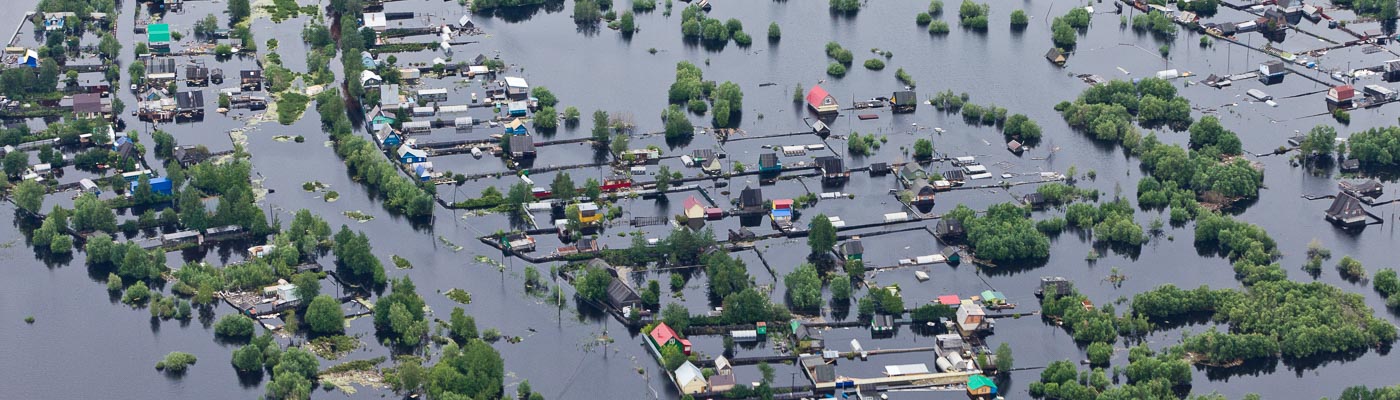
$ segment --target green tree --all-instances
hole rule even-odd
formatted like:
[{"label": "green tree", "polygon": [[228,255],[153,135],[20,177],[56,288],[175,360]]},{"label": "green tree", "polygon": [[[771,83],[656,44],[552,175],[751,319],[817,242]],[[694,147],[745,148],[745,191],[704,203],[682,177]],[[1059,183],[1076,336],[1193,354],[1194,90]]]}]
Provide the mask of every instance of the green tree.
[{"label": "green tree", "polygon": [[833,300],[842,305],[846,305],[851,297],[852,287],[850,275],[838,275],[832,278],[830,285]]},{"label": "green tree", "polygon": [[101,231],[110,233],[116,231],[116,217],[106,202],[98,200],[94,194],[86,193],[76,198],[73,220],[73,229],[79,232]]},{"label": "green tree", "polygon": [[177,373],[185,371],[188,367],[196,362],[197,358],[192,354],[181,352],[172,352],[167,354],[163,360],[158,362],[155,366],[157,370],[163,370],[169,372]]},{"label": "green tree", "polygon": [[1002,373],[1006,373],[1010,371],[1014,368],[1014,360],[1011,348],[1007,343],[1003,342],[995,349],[995,363],[997,370]]},{"label": "green tree", "polygon": [[44,197],[47,190],[43,185],[31,180],[27,180],[15,186],[12,193],[12,201],[21,209],[36,214],[42,211]]},{"label": "green tree", "polygon": [[789,303],[794,309],[805,310],[811,310],[819,307],[821,301],[822,283],[814,265],[804,263],[785,276],[784,281],[787,290],[786,292]]},{"label": "green tree", "polygon": [[1077,34],[1072,26],[1061,18],[1055,18],[1052,23],[1051,27],[1052,31],[1052,41],[1056,47],[1068,50],[1075,47],[1077,40]]},{"label": "green tree", "polygon": [[571,201],[573,197],[577,194],[577,187],[568,172],[561,172],[556,174],[551,183],[550,188],[552,194],[555,199],[566,201]]},{"label": "green tree", "polygon": [[263,349],[252,344],[248,344],[240,347],[233,352],[231,362],[235,369],[240,372],[250,372],[263,370]]},{"label": "green tree", "polygon": [[307,324],[313,334],[334,334],[344,332],[344,316],[340,309],[340,304],[332,297],[328,295],[317,295],[310,303],[305,314],[304,320]]},{"label": "green tree", "polygon": [[1026,27],[1029,23],[1028,18],[1024,10],[1017,9],[1012,12],[1010,16],[1010,26],[1015,29],[1020,29]]},{"label": "green tree", "polygon": [[689,139],[694,133],[694,127],[685,114],[678,106],[673,104],[666,109],[663,114],[663,118],[665,122],[665,135],[668,140],[682,140]]},{"label": "green tree", "polygon": [[230,26],[236,25],[250,16],[251,9],[249,0],[230,0],[227,4],[227,8],[226,12],[230,18]]},{"label": "green tree", "polygon": [[688,309],[683,305],[679,303],[669,303],[662,311],[662,321],[679,332],[683,332],[691,325],[691,316]]},{"label": "green tree", "polygon": [[916,159],[926,160],[931,158],[933,153],[933,145],[931,141],[927,139],[919,138],[914,144],[914,153]]},{"label": "green tree", "polygon": [[607,296],[607,290],[612,278],[605,269],[599,268],[588,268],[577,282],[576,287],[579,295],[585,299],[593,301],[604,301]]},{"label": "green tree", "polygon": [[29,157],[27,152],[19,151],[16,151],[5,154],[3,162],[3,168],[6,175],[12,178],[19,177],[29,165]]},{"label": "green tree", "polygon": [[835,228],[829,219],[825,214],[818,214],[812,218],[808,234],[808,243],[812,254],[824,254],[832,250],[837,240],[837,234]]},{"label": "green tree", "polygon": [[453,338],[461,343],[464,343],[469,340],[478,338],[478,332],[474,318],[465,314],[465,310],[460,307],[454,307],[450,315],[449,324],[449,330]]},{"label": "green tree", "polygon": [[777,40],[781,38],[781,30],[779,26],[776,22],[770,22],[768,29],[768,38],[771,40]]},{"label": "green tree", "polygon": [[1100,366],[1108,365],[1110,358],[1112,357],[1113,351],[1112,345],[1102,342],[1096,342],[1089,345],[1087,349],[1087,355],[1091,365]]},{"label": "green tree", "polygon": [[410,279],[406,276],[392,282],[390,295],[382,296],[376,301],[374,309],[374,324],[377,330],[400,345],[408,347],[416,347],[427,332],[427,323],[424,318],[425,312],[425,303],[416,291],[416,287]]}]

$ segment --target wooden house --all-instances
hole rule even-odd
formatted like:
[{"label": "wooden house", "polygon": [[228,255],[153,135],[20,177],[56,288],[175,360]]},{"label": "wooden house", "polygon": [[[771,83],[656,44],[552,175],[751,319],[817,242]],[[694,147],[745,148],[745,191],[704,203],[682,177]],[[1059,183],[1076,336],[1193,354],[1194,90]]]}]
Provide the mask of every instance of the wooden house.
[{"label": "wooden house", "polygon": [[813,85],[806,95],[806,101],[809,108],[818,114],[824,114],[835,113],[839,111],[839,104],[834,96],[831,95],[819,85]]},{"label": "wooden house", "polygon": [[1368,218],[1359,199],[1348,194],[1344,193],[1339,193],[1336,197],[1331,205],[1326,211],[1326,219],[1336,225],[1344,227],[1353,227],[1365,225]]}]

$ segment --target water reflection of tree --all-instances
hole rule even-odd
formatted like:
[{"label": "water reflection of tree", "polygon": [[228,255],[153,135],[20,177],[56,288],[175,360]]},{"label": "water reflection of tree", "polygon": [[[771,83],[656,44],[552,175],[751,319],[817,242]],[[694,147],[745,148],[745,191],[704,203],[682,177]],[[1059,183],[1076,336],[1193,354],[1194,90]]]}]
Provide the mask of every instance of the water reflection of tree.
[{"label": "water reflection of tree", "polygon": [[543,4],[487,9],[477,11],[475,15],[490,18],[498,18],[507,23],[517,23],[526,22],[542,11],[550,14],[564,11],[565,7],[565,0],[547,0]]}]

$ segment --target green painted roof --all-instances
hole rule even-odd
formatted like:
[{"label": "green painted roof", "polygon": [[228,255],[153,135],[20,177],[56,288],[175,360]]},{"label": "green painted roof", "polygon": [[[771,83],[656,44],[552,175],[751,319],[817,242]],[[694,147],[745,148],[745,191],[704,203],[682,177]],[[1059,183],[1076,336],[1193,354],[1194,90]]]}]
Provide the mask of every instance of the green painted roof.
[{"label": "green painted roof", "polygon": [[170,29],[168,24],[152,24],[147,27],[148,33],[148,41],[153,43],[158,42],[169,42],[171,39]]},{"label": "green painted roof", "polygon": [[979,374],[970,376],[967,386],[970,390],[979,389],[983,387],[991,387],[994,391],[997,387],[991,378]]}]

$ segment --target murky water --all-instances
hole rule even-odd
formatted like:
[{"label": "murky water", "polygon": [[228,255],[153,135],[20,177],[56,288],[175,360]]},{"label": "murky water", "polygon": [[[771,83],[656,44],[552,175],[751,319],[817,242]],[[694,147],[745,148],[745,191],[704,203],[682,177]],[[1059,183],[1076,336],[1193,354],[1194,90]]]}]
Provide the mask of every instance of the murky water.
[{"label": "murky water", "polygon": [[[577,106],[585,115],[579,127],[558,129],[552,139],[587,137],[593,109],[629,114],[642,132],[661,131],[660,115],[677,61],[689,61],[703,68],[706,79],[739,83],[745,92],[741,127],[751,135],[805,131],[807,112],[791,102],[792,86],[819,82],[843,102],[887,95],[901,87],[892,71],[902,67],[916,79],[921,99],[944,89],[970,93],[973,104],[995,104],[1038,121],[1046,133],[1039,146],[1018,157],[1005,151],[999,133],[923,106],[913,115],[874,111],[881,119],[862,121],[843,115],[832,124],[834,132],[874,133],[889,139],[873,156],[848,158],[850,167],[903,160],[916,138],[931,138],[940,153],[976,156],[995,173],[1032,174],[1040,171],[1095,170],[1099,177],[1079,185],[1133,197],[1140,173],[1135,160],[1069,130],[1051,107],[1085,88],[1075,73],[1132,80],[1170,67],[1200,75],[1238,73],[1255,69],[1263,56],[1222,42],[1201,49],[1196,35],[1183,32],[1173,44],[1170,61],[1156,55],[1157,39],[1119,28],[1117,15],[1100,12],[1066,68],[1053,67],[1041,57],[1049,47],[1047,16],[1063,15],[1069,5],[1044,1],[1022,2],[1033,23],[1020,33],[1005,29],[1013,4],[993,4],[989,33],[966,32],[956,28],[956,4],[946,4],[943,18],[955,26],[951,35],[932,38],[913,22],[920,2],[872,2],[854,18],[834,16],[818,3],[720,1],[710,16],[741,19],[756,44],[715,49],[685,42],[679,35],[679,9],[669,18],[658,11],[637,16],[641,31],[629,39],[607,29],[580,29],[569,19],[570,5],[522,15],[473,18],[488,34],[463,39],[480,42],[456,46],[453,61],[498,54],[534,86],[548,86],[566,106]],[[394,254],[410,260],[417,268],[387,271],[392,276],[411,276],[438,317],[457,305],[440,293],[456,287],[474,294],[468,309],[482,327],[525,338],[520,344],[497,343],[506,363],[508,389],[524,378],[549,398],[677,398],[637,339],[621,325],[597,312],[557,309],[522,291],[524,261],[507,259],[504,270],[472,261],[475,254],[501,260],[501,254],[474,239],[513,223],[503,215],[476,216],[438,208],[431,226],[413,225],[385,211],[376,195],[352,180],[325,141],[314,108],[291,127],[265,121],[248,128],[246,149],[253,154],[254,176],[271,192],[262,205],[289,221],[294,210],[310,208],[332,223],[367,232],[383,260]],[[261,382],[241,382],[229,366],[231,346],[214,342],[211,328],[202,323],[150,322],[147,312],[113,302],[80,253],[67,263],[45,263],[28,248],[11,206],[4,205],[0,214],[13,228],[0,234],[0,256],[10,275],[0,283],[1,359],[11,375],[0,382],[0,391],[16,398],[250,398],[262,393]],[[909,305],[945,294],[971,295],[994,287],[1025,309],[1034,309],[1033,289],[1040,275],[1065,275],[1099,304],[1169,283],[1183,286],[1238,287],[1227,260],[1196,255],[1189,227],[1170,229],[1131,255],[1108,252],[1093,265],[1083,261],[1093,244],[1071,231],[1054,238],[1050,258],[1043,266],[1007,271],[937,265],[926,268],[934,279],[920,284],[908,268],[878,275],[878,284],[899,284]],[[1266,228],[1278,242],[1292,280],[1313,280],[1299,269],[1305,244],[1315,238],[1339,255],[1357,256],[1372,271],[1384,266],[1396,241],[1391,225],[1373,226],[1358,234],[1335,230],[1321,218],[1327,204],[1298,197],[1335,191],[1335,176],[1290,167],[1284,157],[1264,157],[1266,191],[1238,217]],[[1251,80],[1220,91],[1202,86],[1178,87],[1199,108],[1216,108],[1225,126],[1239,133],[1247,151],[1263,152],[1316,124],[1330,123],[1321,94],[1284,99],[1276,109],[1244,100],[1244,90],[1258,87],[1279,98],[1326,89],[1323,85],[1292,74],[1282,84],[1265,87]],[[1335,396],[1341,388],[1316,382],[1395,383],[1392,358],[1369,352],[1356,358],[1298,366],[1282,363],[1232,376],[1196,371],[1193,393],[1220,392],[1234,399],[1253,391],[1272,399]],[[873,177],[857,172],[846,186],[822,188],[816,180],[788,181],[762,187],[767,198],[793,197],[811,192],[843,191],[857,198],[822,201],[805,215],[824,213],[854,224],[878,221],[884,213],[902,211],[886,190],[895,187],[894,176]],[[1084,358],[1068,334],[1035,318],[1001,320],[990,344],[1011,343],[1019,366],[1040,366],[1054,360]],[[782,298],[781,276],[806,260],[806,242],[777,239],[759,244],[771,275],[753,250],[740,253],[758,284],[773,287],[772,297]],[[822,143],[815,135],[719,143],[703,134],[684,148],[669,148],[660,136],[634,137],[632,146],[658,145],[676,156],[698,148],[716,148],[752,168],[765,146]],[[215,151],[233,149],[226,131],[244,126],[248,112],[213,113],[200,123],[159,125],[184,144],[203,144]],[[867,265],[886,265],[940,250],[928,233],[915,230],[867,238]],[[303,18],[277,24],[256,21],[258,43],[277,37],[285,65],[303,71],[305,54],[297,50]],[[1009,190],[964,190],[942,194],[932,212],[943,213],[961,203],[979,209],[1035,190],[1025,185]],[[885,348],[919,346],[932,341],[905,328],[892,338],[872,341],[865,329],[838,329],[826,333],[826,342],[841,350],[850,339]],[[594,162],[595,154],[583,144],[542,147],[536,167]],[[432,159],[439,169],[471,174],[506,171],[499,159],[446,156]],[[431,14],[430,21],[455,21],[463,9],[454,2],[389,2],[387,10]],[[149,367],[168,351],[189,351],[201,359],[182,379],[169,379]],[[627,218],[676,214],[686,192],[665,201],[622,200]],[[845,78],[828,78],[823,46],[834,39],[858,55]],[[841,364],[843,374],[874,375],[884,365],[933,361],[918,353]],[[1317,279],[1363,294],[1381,317],[1400,322],[1369,287],[1345,282],[1329,267]],[[454,78],[424,81],[423,87],[451,87],[449,104],[465,104],[481,83]],[[475,196],[485,186],[507,187],[515,178],[488,178],[438,190],[443,199]],[[167,17],[179,29],[187,30],[207,12],[222,16],[222,2],[190,2],[185,14]],[[1394,122],[1394,109],[1354,111],[1346,133]],[[703,274],[693,273],[678,300],[696,312],[708,307]],[[1372,65],[1386,57],[1346,50],[1321,59],[1323,65]],[[735,198],[746,182],[736,177],[724,187],[701,183],[720,204]],[[1002,392],[1021,398],[1038,371],[1015,372]],[[872,47],[893,52],[884,71],[869,71],[860,66]],[[484,138],[495,131],[480,127],[469,134],[438,130],[421,141]],[[333,203],[300,188],[307,181],[320,181],[342,195]],[[1320,46],[1315,38],[1295,34],[1277,47],[1296,52]],[[1199,324],[1150,336],[1153,347],[1168,346]],[[616,234],[635,230],[623,224],[605,230],[602,243],[617,248],[629,242]],[[130,2],[124,2],[118,35],[132,44]],[[397,54],[400,64],[428,62],[441,52]],[[593,168],[570,171],[575,181],[605,177],[609,171]],[[719,337],[695,338],[699,352],[718,354]],[[783,27],[783,40],[771,44],[763,37],[771,20]],[[741,225],[734,219],[710,222],[719,237]],[[1118,288],[1104,279],[1115,266],[1130,278]],[[372,346],[349,356],[350,360],[385,355],[383,347]],[[218,263],[238,260],[227,251],[197,255]],[[350,333],[372,335],[371,321],[354,320]],[[691,177],[700,173],[671,158],[662,163]],[[740,382],[759,380],[754,367],[739,367]],[[668,274],[640,273],[636,280],[656,279],[667,287]],[[226,74],[252,65],[249,59],[226,63]],[[343,215],[351,210],[375,216],[363,224]],[[1159,133],[1166,142],[1185,143],[1186,133]],[[1163,215],[1143,210],[1136,218],[1144,225]],[[844,154],[845,141],[830,140],[828,153]],[[306,143],[274,140],[277,135],[306,135]],[[664,236],[666,226],[642,227],[649,237]],[[792,367],[779,367],[777,384],[787,384]],[[556,239],[540,237],[542,253],[559,245]],[[772,354],[772,348],[740,349],[742,355]],[[1223,9],[1219,20],[1243,19],[1241,13]],[[354,398],[380,397],[383,391],[361,390]],[[0,21],[0,31],[12,32],[16,18]],[[556,173],[539,173],[532,178],[543,186]],[[132,110],[136,100],[124,89],[118,93]],[[1338,34],[1306,23],[1308,29],[1333,38]],[[958,392],[935,392],[933,398],[962,398]],[[32,8],[33,0],[20,0],[12,9]],[[617,340],[603,347],[596,339],[605,334]],[[1126,365],[1126,352],[1118,352],[1113,365]],[[750,228],[761,235],[772,231],[766,224]],[[1390,219],[1394,206],[1373,211]],[[784,163],[810,160],[810,156],[782,158]],[[477,108],[469,115],[486,118],[490,111]],[[33,326],[20,322],[27,314],[37,317]],[[825,311],[826,319],[855,318]],[[1037,218],[1061,214],[1052,210],[1035,213]],[[927,392],[891,398],[927,398]],[[128,44],[121,62],[132,61]],[[315,397],[341,396],[317,390]]]}]

